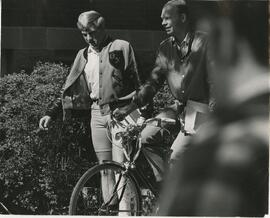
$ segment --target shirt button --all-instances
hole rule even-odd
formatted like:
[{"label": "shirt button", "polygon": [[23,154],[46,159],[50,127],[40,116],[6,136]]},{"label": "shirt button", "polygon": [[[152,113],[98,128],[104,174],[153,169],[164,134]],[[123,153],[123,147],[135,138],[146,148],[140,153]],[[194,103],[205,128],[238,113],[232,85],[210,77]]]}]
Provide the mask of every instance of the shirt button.
[{"label": "shirt button", "polygon": [[186,75],[182,75],[182,78],[186,77],[184,76]]},{"label": "shirt button", "polygon": [[183,93],[184,93],[184,90],[180,91]]}]

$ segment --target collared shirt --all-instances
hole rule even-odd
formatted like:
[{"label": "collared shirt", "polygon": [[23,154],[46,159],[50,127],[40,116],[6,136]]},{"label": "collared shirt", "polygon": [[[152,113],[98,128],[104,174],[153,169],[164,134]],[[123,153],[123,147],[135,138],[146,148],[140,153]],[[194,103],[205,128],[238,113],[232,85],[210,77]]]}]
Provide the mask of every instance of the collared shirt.
[{"label": "collared shirt", "polygon": [[182,43],[178,43],[175,38],[171,37],[163,41],[160,45],[157,55],[154,68],[151,75],[151,79],[143,86],[135,98],[136,103],[140,106],[145,104],[147,99],[151,99],[166,80],[171,91],[174,97],[184,104],[186,104],[188,100],[196,101],[201,103],[208,104],[210,99],[210,85],[209,80],[210,64],[207,53],[207,44],[206,35],[201,32],[197,32],[193,33],[188,33]]},{"label": "collared shirt", "polygon": [[90,46],[89,45],[87,57],[88,56],[87,60],[87,64],[85,66],[84,71],[86,76],[87,84],[89,88],[91,91],[90,95],[91,99],[98,99],[99,97],[99,54]]},{"label": "collared shirt", "polygon": [[153,98],[156,93],[166,80],[172,94],[179,102],[185,106],[182,116],[185,124],[184,128],[187,133],[194,133],[199,124],[203,122],[205,114],[209,111],[208,104],[211,105],[210,100],[210,91],[211,85],[209,81],[210,64],[207,53],[207,44],[206,35],[201,32],[196,32],[194,33],[188,33],[182,42],[180,44],[174,37],[170,37],[161,43],[158,51],[154,69],[152,70],[151,78],[139,91],[134,98],[135,103],[139,106],[145,105],[149,100]]},{"label": "collared shirt", "polygon": [[189,46],[192,39],[193,41],[193,35],[191,33],[187,33],[185,37],[181,43],[179,43],[175,37],[172,37],[172,43],[176,46],[178,53],[179,57],[182,59],[183,59],[187,56],[190,51],[190,47]]}]

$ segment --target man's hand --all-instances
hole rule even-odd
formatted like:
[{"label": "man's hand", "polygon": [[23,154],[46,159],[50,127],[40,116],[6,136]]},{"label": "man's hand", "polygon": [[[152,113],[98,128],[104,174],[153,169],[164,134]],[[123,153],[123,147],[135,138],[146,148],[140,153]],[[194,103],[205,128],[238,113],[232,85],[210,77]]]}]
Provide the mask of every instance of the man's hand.
[{"label": "man's hand", "polygon": [[166,108],[168,108],[172,109],[175,113],[179,115],[180,114],[183,112],[184,108],[185,107],[183,103],[179,102],[178,100],[174,100],[174,104],[171,105]]},{"label": "man's hand", "polygon": [[138,108],[136,104],[132,102],[131,103],[123,107],[115,109],[113,112],[113,117],[118,121],[122,121],[125,117],[126,116],[133,111]]},{"label": "man's hand", "polygon": [[47,116],[42,117],[39,122],[39,128],[43,130],[48,130],[48,127],[51,120],[51,117],[46,115]]}]

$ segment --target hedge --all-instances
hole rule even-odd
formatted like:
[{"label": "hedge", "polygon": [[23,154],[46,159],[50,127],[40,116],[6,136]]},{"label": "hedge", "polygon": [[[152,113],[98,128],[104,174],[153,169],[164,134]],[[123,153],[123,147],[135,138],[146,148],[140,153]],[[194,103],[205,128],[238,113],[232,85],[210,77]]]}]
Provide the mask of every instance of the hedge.
[{"label": "hedge", "polygon": [[[54,121],[48,131],[40,131],[38,128],[39,119],[44,115],[46,108],[52,104],[55,99],[59,97],[60,90],[70,68],[62,64],[38,62],[31,73],[22,72],[15,74],[10,74],[0,79],[0,180],[0,202],[2,202],[15,214],[67,214],[70,195],[75,183],[85,170],[96,162],[96,158],[91,144],[89,120],[85,119],[74,119],[65,123],[62,122],[62,117],[60,116]],[[171,101],[171,96],[165,86],[155,99],[155,110],[157,111]]]},{"label": "hedge", "polygon": [[61,64],[38,62],[29,76],[23,72],[8,75],[0,80],[1,103],[0,108],[0,179],[1,185],[0,201],[4,202],[10,209],[12,213],[29,214],[63,214],[67,213],[67,207],[71,191],[81,173],[94,162],[96,162],[95,156],[91,148],[91,140],[88,135],[89,129],[89,120],[72,120],[68,123],[63,123],[60,116],[52,125],[48,132],[38,131],[38,124],[39,120],[44,114],[47,107],[59,96],[60,90],[67,75],[69,68]]}]

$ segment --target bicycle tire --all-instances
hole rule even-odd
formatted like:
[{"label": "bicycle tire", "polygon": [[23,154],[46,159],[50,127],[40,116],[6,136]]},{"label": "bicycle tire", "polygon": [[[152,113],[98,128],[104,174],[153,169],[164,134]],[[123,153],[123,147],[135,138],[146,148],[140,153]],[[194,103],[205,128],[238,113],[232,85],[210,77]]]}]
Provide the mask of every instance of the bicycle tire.
[{"label": "bicycle tire", "polygon": [[[142,199],[140,190],[137,182],[132,172],[126,171],[124,167],[117,163],[109,162],[111,163],[103,163],[95,166],[86,171],[83,175],[79,180],[73,190],[70,201],[69,208],[69,215],[119,215],[119,213],[126,213],[130,216],[139,216],[142,212],[141,208],[142,204]],[[121,202],[122,201],[124,193],[126,193],[126,187],[132,187],[133,192],[130,197],[130,201],[129,210],[121,210],[120,208],[114,209],[110,209],[110,202],[103,203],[102,194],[100,178],[101,173],[105,173],[105,169],[107,173],[110,172],[115,174],[113,175],[119,175],[115,182],[114,188],[118,190],[110,195],[109,199],[117,199],[119,204],[119,198]],[[123,180],[125,184],[120,186],[116,184],[120,182],[123,175],[125,179]]]}]

